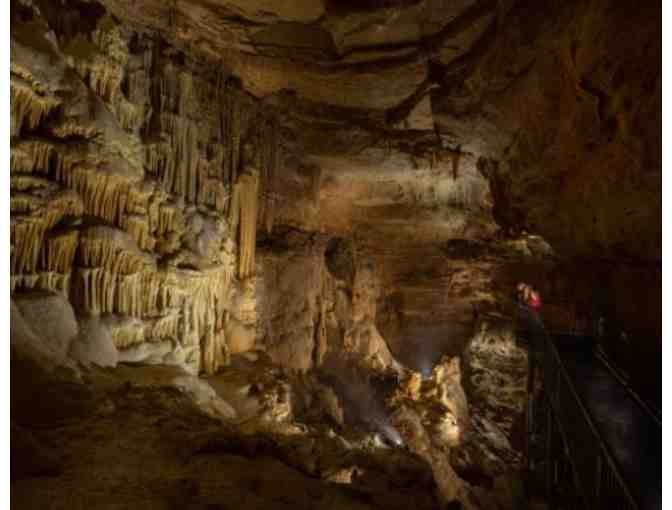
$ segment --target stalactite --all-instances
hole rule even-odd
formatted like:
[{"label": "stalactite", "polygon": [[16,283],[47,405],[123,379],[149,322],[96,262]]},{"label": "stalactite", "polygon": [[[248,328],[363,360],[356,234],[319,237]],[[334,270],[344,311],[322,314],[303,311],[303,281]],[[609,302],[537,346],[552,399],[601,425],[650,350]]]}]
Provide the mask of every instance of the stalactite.
[{"label": "stalactite", "polygon": [[62,274],[55,272],[42,272],[38,274],[38,286],[40,289],[53,291],[57,292],[61,292],[64,296],[68,296],[70,283],[70,274]]},{"label": "stalactite", "polygon": [[39,95],[33,91],[31,87],[26,83],[20,82],[17,78],[10,81],[11,96],[10,100],[11,122],[11,136],[18,136],[23,128],[32,129],[36,128],[59,103],[56,99],[45,96]]},{"label": "stalactite", "polygon": [[240,181],[234,184],[231,196],[229,211],[229,235],[232,237],[236,237],[238,230],[240,215],[241,186]]},{"label": "stalactite", "polygon": [[128,274],[137,273],[146,267],[151,266],[154,262],[151,256],[140,251],[130,235],[122,231],[107,227],[91,227],[81,233],[77,258],[78,264],[84,267],[96,268],[101,267],[111,272],[119,274]]},{"label": "stalactite", "polygon": [[198,125],[195,121],[168,113],[161,113],[160,118],[162,131],[169,133],[170,143],[166,144],[154,144],[147,147],[145,154],[145,160],[149,173],[157,176],[165,191],[173,193],[184,198],[191,203],[196,203],[200,184],[200,157],[198,149],[198,141],[201,137]]},{"label": "stalactite", "polygon": [[152,326],[150,335],[152,339],[156,340],[171,339],[175,339],[179,338],[180,314],[173,314],[156,320]]},{"label": "stalactite", "polygon": [[124,98],[122,94],[119,93],[114,96],[113,103],[113,108],[120,125],[127,130],[134,130],[139,128],[143,123],[145,118],[145,114],[143,105],[135,105]]},{"label": "stalactite", "polygon": [[231,125],[230,129],[231,151],[230,182],[233,183],[237,180],[238,169],[240,162],[241,124],[241,106],[238,99],[237,94],[233,89],[231,89],[232,93],[231,97],[232,101],[231,106]]},{"label": "stalactite", "polygon": [[208,178],[200,180],[199,197],[198,195],[197,203],[211,207],[219,212],[224,213],[229,199],[229,195],[227,187],[218,179]]},{"label": "stalactite", "polygon": [[239,261],[239,277],[242,281],[255,273],[255,266],[256,230],[257,225],[258,207],[258,184],[259,180],[256,171],[242,174],[239,179],[240,189],[240,229],[239,246],[240,250]]},{"label": "stalactite", "polygon": [[146,216],[136,215],[131,215],[125,216],[122,226],[135,240],[140,249],[148,251],[152,251],[156,244],[156,240],[150,231],[150,227]]},{"label": "stalactite", "polygon": [[62,192],[48,203],[48,207],[40,212],[39,216],[24,218],[20,221],[13,219],[10,225],[10,242],[13,247],[13,251],[10,257],[11,274],[32,273],[36,271],[42,244],[45,233],[56,225],[65,215],[78,216],[82,214],[81,202],[77,196],[67,192]]},{"label": "stalactite", "polygon": [[28,174],[13,174],[10,178],[10,188],[14,195],[19,196],[21,193],[26,192],[30,194],[31,190],[39,194],[34,198],[40,199],[41,204],[44,200],[43,193],[53,193],[54,189],[58,189],[58,186],[51,181],[45,178]]},{"label": "stalactite", "polygon": [[76,230],[66,232],[47,236],[42,246],[40,257],[40,269],[47,272],[52,272],[64,274],[69,274],[71,271],[78,244],[79,234]]},{"label": "stalactite", "polygon": [[144,323],[136,319],[124,319],[111,322],[113,321],[108,321],[110,331],[113,343],[117,349],[127,349],[130,347],[143,343],[146,339]]},{"label": "stalactite", "polygon": [[160,205],[158,209],[156,225],[156,234],[159,236],[163,236],[176,230],[176,221],[181,212],[172,206]]},{"label": "stalactite", "polygon": [[67,186],[77,191],[84,198],[84,207],[87,214],[98,217],[114,225],[121,225],[122,216],[125,212],[131,185],[125,177],[111,174],[106,174],[96,171],[96,169],[79,166],[66,173],[57,172],[57,178]]},{"label": "stalactite", "polygon": [[179,115],[186,116],[189,112],[189,107],[193,92],[193,82],[191,73],[185,72],[181,72],[179,75],[179,96],[178,111]]},{"label": "stalactite", "polygon": [[23,194],[17,193],[13,193],[10,197],[10,214],[29,214],[36,209],[39,208],[40,204],[36,202],[36,198],[32,195],[24,193]]},{"label": "stalactite", "polygon": [[260,182],[260,197],[261,195],[260,214],[261,220],[266,232],[271,233],[274,221],[275,213],[275,203],[276,199],[275,180],[279,170],[280,157],[279,134],[278,122],[276,117],[271,117],[266,123],[263,151],[262,174]]},{"label": "stalactite", "polygon": [[70,279],[70,275],[53,272],[42,272],[34,274],[12,274],[10,277],[10,290],[13,294],[17,289],[30,290],[46,290],[59,293],[65,296],[69,296]]},{"label": "stalactite", "polygon": [[205,371],[210,374],[215,373],[218,368],[228,363],[228,351],[224,331],[225,304],[227,303],[227,296],[233,277],[226,267],[222,267],[203,273],[184,273],[185,283],[184,288],[189,299],[185,300],[183,310],[185,329],[185,339],[191,338],[201,342],[202,364]]},{"label": "stalactite", "polygon": [[10,169],[11,173],[36,173],[47,174],[50,169],[50,163],[52,159],[56,159],[56,165],[64,165],[64,157],[56,151],[53,144],[36,140],[26,141],[22,141],[11,147],[10,158]]},{"label": "stalactite", "polygon": [[77,66],[78,71],[81,76],[87,76],[90,88],[100,97],[104,100],[113,103],[115,102],[113,97],[116,91],[119,90],[123,76],[123,69],[115,62],[105,58],[101,55],[97,55],[98,61],[92,65],[87,62],[82,63]]},{"label": "stalactite", "polygon": [[116,275],[102,268],[95,268],[91,269],[78,267],[73,272],[73,300],[77,307],[89,314],[96,315],[103,313],[110,313],[114,312],[114,297],[116,290]]},{"label": "stalactite", "polygon": [[453,180],[457,180],[459,173],[459,165],[462,154],[461,150],[461,146],[458,145],[456,149],[451,152],[452,170],[452,174]]},{"label": "stalactite", "polygon": [[202,369],[209,375],[215,375],[220,368],[228,365],[230,361],[228,345],[226,341],[224,330],[224,325],[222,329],[216,332],[212,335],[206,338],[202,352]]},{"label": "stalactite", "polygon": [[[232,177],[233,173],[232,166],[232,149],[233,139],[231,131],[232,115],[232,108],[233,98],[230,89],[230,85],[226,82],[223,95],[223,104],[221,118],[221,128],[220,141],[222,148],[222,162],[223,166],[222,171],[223,179],[226,185],[231,189],[235,183]],[[230,213],[231,206],[229,201],[227,213]]]},{"label": "stalactite", "polygon": [[67,120],[50,129],[51,131],[56,137],[66,139],[70,137],[75,137],[91,139],[100,133],[99,129],[94,124],[88,125],[84,125],[74,120]]}]

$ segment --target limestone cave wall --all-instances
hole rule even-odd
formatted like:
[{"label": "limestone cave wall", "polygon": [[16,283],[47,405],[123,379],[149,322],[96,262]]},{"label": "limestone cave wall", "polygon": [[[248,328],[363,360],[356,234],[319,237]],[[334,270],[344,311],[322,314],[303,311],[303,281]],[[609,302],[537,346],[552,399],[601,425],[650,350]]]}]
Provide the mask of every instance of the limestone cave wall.
[{"label": "limestone cave wall", "polygon": [[205,66],[158,37],[129,30],[98,5],[73,2],[57,8],[48,2],[29,5],[12,2],[11,65],[11,189],[11,278],[13,295],[34,291],[58,292],[68,299],[80,320],[93,321],[109,333],[120,360],[169,362],[212,373],[228,361],[228,336],[240,337],[241,323],[249,323],[254,312],[256,227],[271,232],[278,203],[277,174],[292,175],[291,171],[280,172],[286,160],[292,164],[276,112],[248,94],[220,66]]}]

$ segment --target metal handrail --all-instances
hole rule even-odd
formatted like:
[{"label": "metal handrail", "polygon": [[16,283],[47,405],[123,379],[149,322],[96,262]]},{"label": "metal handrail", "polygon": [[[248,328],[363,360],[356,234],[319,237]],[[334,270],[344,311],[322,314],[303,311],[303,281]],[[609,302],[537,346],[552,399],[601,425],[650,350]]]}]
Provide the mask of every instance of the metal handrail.
[{"label": "metal handrail", "polygon": [[[592,436],[598,447],[599,454],[594,456],[596,479],[596,484],[592,491],[587,486],[586,480],[581,481],[581,473],[585,473],[583,469],[578,470],[574,460],[576,453],[571,451],[567,424],[562,421],[563,414],[559,408],[559,398],[553,398],[553,395],[548,395],[548,402],[555,414],[565,444],[570,450],[570,462],[572,462],[579,487],[585,502],[588,507],[595,502],[599,508],[602,493],[601,480],[610,474],[618,485],[625,499],[629,509],[637,509],[638,506],[608,446],[603,440],[593,421],[592,417],[579,396],[563,364],[557,349],[547,332],[543,329],[543,337],[545,342],[544,355],[544,367],[549,368],[554,367],[560,377],[556,377],[554,388],[559,397],[562,387],[567,388],[571,394],[573,402],[577,405]],[[545,379],[552,375],[543,370]],[[602,472],[606,467],[608,472]]]}]

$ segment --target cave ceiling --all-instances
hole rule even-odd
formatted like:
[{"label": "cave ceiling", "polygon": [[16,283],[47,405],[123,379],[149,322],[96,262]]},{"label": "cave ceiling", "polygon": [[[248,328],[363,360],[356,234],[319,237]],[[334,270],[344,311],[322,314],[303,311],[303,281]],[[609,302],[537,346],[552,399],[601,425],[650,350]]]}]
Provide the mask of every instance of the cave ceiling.
[{"label": "cave ceiling", "polygon": [[[159,34],[190,58],[209,60],[217,71],[237,78],[250,93],[287,113],[286,121],[307,156],[323,168],[325,227],[358,227],[402,228],[404,218],[435,225],[438,238],[488,236],[499,227],[537,231],[568,255],[621,256],[656,259],[660,252],[660,120],[661,80],[659,68],[644,65],[660,59],[660,25],[653,14],[659,5],[647,1],[633,11],[604,2],[454,1],[301,1],[295,2],[104,0],[103,5],[129,28]],[[621,37],[633,25],[640,28],[630,38]]]}]

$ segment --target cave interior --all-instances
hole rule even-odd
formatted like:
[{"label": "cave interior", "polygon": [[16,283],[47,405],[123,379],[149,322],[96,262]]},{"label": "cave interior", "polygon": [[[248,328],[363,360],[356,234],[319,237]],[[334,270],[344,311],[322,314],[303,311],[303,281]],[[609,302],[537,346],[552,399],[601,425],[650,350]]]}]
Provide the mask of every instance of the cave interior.
[{"label": "cave interior", "polygon": [[[13,508],[273,509],[408,509],[534,510],[551,508],[542,483],[530,474],[530,410],[546,388],[516,296],[519,282],[530,284],[541,297],[544,335],[565,334],[595,352],[642,404],[660,414],[662,333],[662,37],[661,2],[606,0],[10,0],[10,332],[11,492]],[[558,508],[581,508],[567,498]],[[581,391],[596,389],[576,378]]]}]

